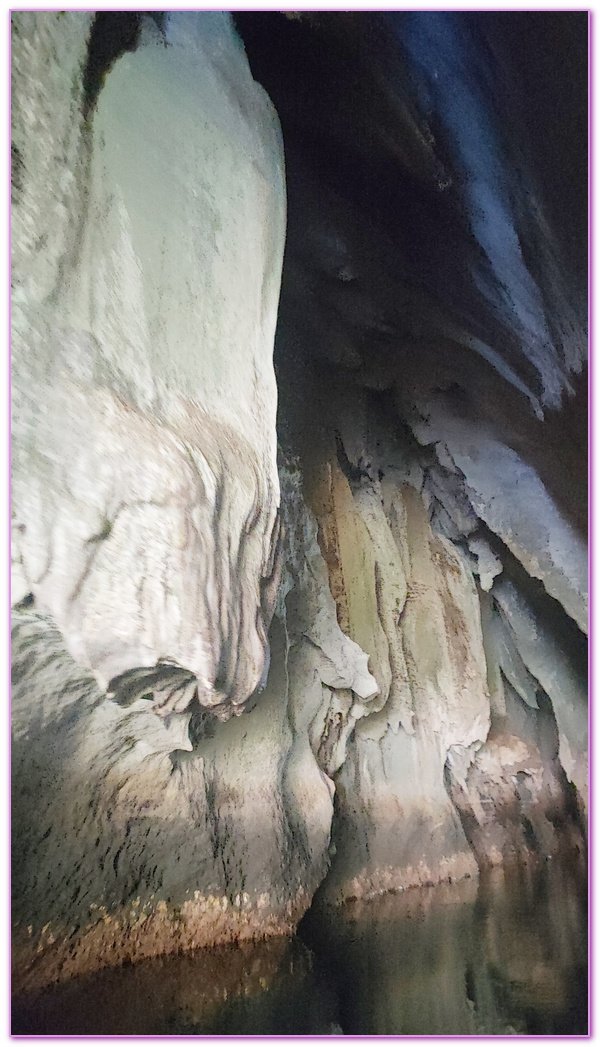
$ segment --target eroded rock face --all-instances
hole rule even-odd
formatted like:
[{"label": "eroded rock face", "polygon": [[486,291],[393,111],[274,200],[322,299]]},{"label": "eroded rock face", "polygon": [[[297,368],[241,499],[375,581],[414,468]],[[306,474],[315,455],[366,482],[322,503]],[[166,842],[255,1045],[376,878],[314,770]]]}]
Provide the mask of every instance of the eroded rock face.
[{"label": "eroded rock face", "polygon": [[[280,395],[280,435],[300,460],[308,499],[316,515],[341,627],[368,652],[382,707],[357,724],[348,759],[338,773],[336,805],[353,812],[345,830],[334,830],[338,852],[329,882],[350,862],[360,838],[367,894],[370,869],[396,870],[381,882],[419,882],[418,873],[401,874],[400,847],[408,828],[397,828],[377,859],[377,826],[394,822],[381,797],[415,795],[423,811],[434,794],[450,825],[459,806],[469,845],[483,862],[487,844],[479,840],[450,781],[452,761],[468,753],[475,793],[497,790],[485,826],[504,810],[499,852],[506,856],[541,851],[566,822],[578,822],[571,802],[574,785],[580,812],[587,804],[586,652],[587,612],[586,480],[585,173],[573,157],[584,141],[579,120],[585,109],[585,22],[565,17],[393,13],[364,16],[306,12],[292,21],[274,13],[237,16],[252,65],[280,111],[288,159],[288,235],[276,347]],[[390,494],[409,478],[423,512],[429,553],[417,560],[413,580],[422,608],[416,620],[407,557],[395,550],[398,511]],[[433,718],[431,750],[413,726],[430,715],[411,706],[410,643],[418,676],[435,676],[445,647],[454,675],[443,671],[428,693]],[[540,748],[521,716],[517,727],[507,722],[505,688],[536,709],[538,692],[557,744]],[[437,613],[447,586],[439,565],[429,570],[436,543],[449,564],[460,564],[464,589],[450,592],[458,629],[446,636]],[[460,853],[461,828],[447,843],[420,848],[426,877],[449,853]],[[524,832],[528,801],[517,776],[530,773],[535,783],[531,801],[552,828]],[[328,163],[331,115],[352,113],[358,134],[336,138],[336,164]],[[477,668],[468,667],[469,688],[461,688],[459,666],[463,638]],[[350,67],[366,101],[360,111],[343,87]],[[456,737],[444,724],[457,693]],[[305,71],[303,106],[296,106],[293,86]],[[396,112],[403,134],[389,135],[390,111]],[[327,112],[317,106],[318,89],[327,90]],[[382,736],[367,737],[380,715]],[[400,766],[415,768],[400,785]],[[563,835],[582,842],[578,826]],[[370,123],[370,150],[361,132]],[[348,491],[335,478],[341,467]],[[477,727],[477,708],[488,708]]]},{"label": "eroded rock face", "polygon": [[[33,619],[17,615],[14,763],[18,834],[14,849],[18,967],[23,973],[44,930],[39,980],[170,949],[290,929],[305,906],[302,897],[312,851],[300,858],[285,842],[290,829],[275,784],[293,740],[277,675],[275,720],[269,720],[269,696],[262,708],[273,731],[262,732],[262,779],[236,760],[233,734],[227,745],[233,778],[212,749],[199,756],[195,742],[203,734],[203,708],[210,710],[210,734],[266,682],[269,659],[268,631],[278,589],[278,487],[272,354],[284,237],[285,207],[282,146],[277,118],[262,88],[253,79],[227,14],[173,15],[162,31],[143,18],[133,48],[93,75],[105,81],[92,107],[90,16],[16,13],[13,33],[15,198],[13,205],[13,548],[16,571],[12,602],[33,607]],[[235,874],[221,850],[234,833],[239,851]],[[284,849],[295,869],[286,887],[281,876]],[[273,846],[267,857],[255,812]],[[254,783],[238,804],[235,791],[245,781]],[[232,830],[225,807],[236,810],[237,828]],[[222,842],[213,841],[212,818],[219,823]],[[263,871],[253,880],[252,853]],[[329,833],[329,811],[319,817]],[[107,686],[123,707],[106,697]]]},{"label": "eroded rock face", "polygon": [[[284,128],[290,219],[286,228],[281,132],[274,107],[253,77],[230,18],[224,13],[171,13],[164,21],[134,13],[117,27],[81,13],[15,13],[13,31],[13,866],[16,986],[25,990],[98,967],[208,944],[291,933],[321,884],[324,898],[335,902],[472,876],[480,867],[583,849],[583,821],[587,802],[585,484],[581,483],[582,385],[578,382],[586,349],[577,278],[560,267],[562,232],[549,224],[557,200],[523,189],[536,182],[535,158],[524,148],[523,181],[511,183],[519,150],[502,153],[500,127],[512,128],[511,92],[500,76],[493,91],[479,63],[485,40],[497,59],[511,50],[496,24],[466,21],[463,52],[443,57],[447,17],[423,52],[415,47],[427,26],[411,16],[239,14],[253,72],[271,92]],[[476,157],[432,78],[433,65],[494,144]],[[479,204],[489,202],[503,235],[478,215]],[[321,146],[331,135],[338,151],[333,168]]]},{"label": "eroded rock face", "polygon": [[[20,188],[15,204],[15,283],[13,325],[13,531],[20,583],[15,596],[31,591],[38,607],[54,617],[73,656],[93,673],[102,687],[129,670],[172,662],[194,675],[200,702],[224,717],[243,705],[265,674],[268,629],[275,599],[278,489],[275,437],[276,386],[271,362],[284,236],[285,209],[282,147],[276,115],[261,88],[252,80],[242,48],[225,14],[171,15],[164,40],[152,22],[143,23],[137,49],[120,57],[106,78],[94,111],[83,119],[87,16],[16,16],[14,142],[20,150]],[[158,703],[164,710],[185,708],[195,691],[168,677]],[[39,164],[32,120],[43,124],[44,150],[59,155],[55,163]],[[74,55],[63,69],[59,53],[67,29]],[[57,123],[49,118],[48,104],[61,112]],[[38,86],[52,68],[44,97]]]},{"label": "eroded rock face", "polygon": [[[346,758],[347,737],[379,693],[365,653],[340,630],[316,536],[316,523],[300,497],[297,469],[283,468],[286,570],[270,638],[271,664],[267,686],[244,717],[221,723],[194,702],[190,711],[159,718],[140,696],[126,708],[107,698],[90,675],[75,664],[54,624],[35,611],[15,612],[13,638],[13,769],[15,784],[13,866],[15,938],[15,984],[25,992],[54,979],[161,953],[247,938],[292,933],[326,871],[333,809],[333,775]],[[33,791],[25,782],[41,783]]]},{"label": "eroded rock face", "polygon": [[324,890],[338,900],[476,873],[476,864],[444,785],[444,767],[448,748],[459,741],[466,746],[485,739],[489,723],[489,704],[477,598],[472,578],[449,542],[432,533],[420,495],[410,484],[364,478],[352,487],[335,459],[324,466],[322,534],[326,560],[340,578],[338,609],[341,619],[347,614],[349,634],[367,650],[379,688],[377,703],[358,724],[347,758],[337,776],[336,821],[334,836],[337,854]]},{"label": "eroded rock face", "polygon": [[[162,720],[149,710],[150,702],[138,699],[127,710],[106,698],[90,675],[75,666],[55,628],[39,615],[21,613],[14,624],[13,746],[14,810],[13,868],[16,984],[25,989],[104,966],[186,948],[292,932],[321,876],[331,817],[330,791],[311,755],[306,731],[291,728],[285,690],[285,643],[281,627],[272,634],[274,672],[257,708],[242,720],[203,722],[200,708]],[[296,844],[299,831],[305,847]]]},{"label": "eroded rock face", "polygon": [[559,601],[583,632],[587,634],[587,601],[588,591],[587,544],[574,527],[563,517],[534,469],[521,459],[517,453],[496,439],[482,426],[474,427],[433,408],[427,411],[428,423],[415,424],[416,435],[426,444],[442,444],[455,469],[461,476],[464,493],[474,512],[523,565],[530,576],[541,580],[550,596]]},{"label": "eroded rock face", "polygon": [[[322,888],[323,896],[335,901],[475,874],[479,865],[557,853],[561,848],[585,849],[579,819],[586,803],[585,708],[585,637],[540,581],[532,578],[477,512],[464,477],[444,443],[423,445],[406,429],[398,428],[391,411],[369,393],[361,394],[348,383],[292,415],[291,437],[302,450],[303,491],[319,522],[319,539],[341,628],[364,648],[380,692],[357,723],[344,762],[334,776],[336,786],[332,868]],[[561,726],[569,722],[570,742]]]}]

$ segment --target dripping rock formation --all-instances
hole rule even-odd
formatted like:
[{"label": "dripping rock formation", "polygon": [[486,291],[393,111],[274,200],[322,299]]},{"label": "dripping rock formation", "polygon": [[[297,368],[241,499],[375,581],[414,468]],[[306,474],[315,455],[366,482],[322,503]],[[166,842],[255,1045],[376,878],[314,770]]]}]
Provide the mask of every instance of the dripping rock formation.
[{"label": "dripping rock formation", "polygon": [[21,992],[102,967],[202,946],[292,933],[318,891],[326,905],[470,877],[484,867],[585,852],[587,797],[586,13],[86,12],[14,12],[12,19],[12,856],[14,989]]}]

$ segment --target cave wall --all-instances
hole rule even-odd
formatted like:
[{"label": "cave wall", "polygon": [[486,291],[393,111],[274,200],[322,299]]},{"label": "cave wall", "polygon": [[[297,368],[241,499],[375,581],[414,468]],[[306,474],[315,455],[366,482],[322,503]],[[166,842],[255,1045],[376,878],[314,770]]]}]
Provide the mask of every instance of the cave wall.
[{"label": "cave wall", "polygon": [[333,776],[336,788],[331,869],[319,894],[335,902],[476,874],[476,866],[584,850],[584,815],[587,797],[585,637],[538,580],[532,579],[474,510],[448,451],[420,443],[409,429],[397,424],[394,406],[342,382],[335,396],[326,388],[309,410],[298,400],[296,437],[305,498],[316,516],[320,549],[326,562],[340,626],[369,654],[369,663],[380,691],[354,729],[343,764]]},{"label": "cave wall", "polygon": [[[313,489],[314,461],[339,459],[360,503],[365,490],[386,514],[386,490],[410,467],[434,541],[442,542],[471,577],[478,596],[450,644],[452,662],[464,636],[475,660],[486,665],[486,683],[472,686],[482,705],[489,701],[489,735],[443,745],[436,789],[450,791],[478,860],[491,862],[532,849],[550,853],[562,837],[572,840],[573,803],[584,816],[587,804],[587,590],[586,177],[585,173],[586,17],[460,13],[318,13],[291,18],[273,13],[237,16],[254,74],[265,84],[280,114],[287,153],[288,229],[275,357],[280,395],[280,439],[300,457],[307,493]],[[388,607],[376,608],[371,572],[381,553],[381,536],[370,533],[360,560],[361,585],[372,591],[361,634],[380,686],[390,631]],[[353,602],[343,570],[328,561],[330,518],[318,521],[342,628],[353,628],[343,601]],[[340,773],[353,795],[370,796],[374,787],[357,753]],[[390,591],[402,592],[406,571],[388,555],[383,576]],[[469,765],[481,803],[462,805],[457,800]],[[446,679],[435,702],[438,708],[453,692]],[[540,838],[530,828],[530,807],[535,808]],[[373,779],[386,791],[385,771],[380,768]],[[386,674],[397,672],[397,659],[391,653]],[[368,803],[368,818],[377,822],[377,805]],[[355,731],[357,747],[367,719]]]},{"label": "cave wall", "polygon": [[398,467],[380,480],[364,476],[352,485],[341,470],[336,453],[325,466],[319,520],[327,562],[340,576],[337,602],[339,619],[346,619],[349,633],[367,652],[379,689],[377,708],[358,723],[346,759],[336,778],[338,818],[334,833],[337,856],[325,889],[339,900],[476,873],[476,863],[444,786],[444,767],[450,746],[484,742],[489,726],[489,703],[477,597],[472,575],[448,541],[432,531],[409,463],[404,477]]},{"label": "cave wall", "polygon": [[[241,46],[225,15],[172,17],[165,40],[156,25],[143,20],[134,50],[117,57],[90,113],[83,103],[94,41],[88,18],[69,18],[69,29],[79,42],[79,59],[60,82],[73,144],[51,143],[62,163],[54,184],[79,185],[80,210],[61,208],[66,246],[43,287],[27,280],[46,255],[16,255],[14,337],[13,596],[13,898],[15,986],[27,989],[97,967],[182,948],[292,931],[326,871],[335,786],[325,772],[340,766],[357,707],[378,693],[365,653],[339,629],[313,521],[302,501],[296,469],[281,463],[287,536],[279,536],[279,481],[275,459],[275,382],[271,359],[283,241],[283,166],[276,118],[260,87],[252,82]],[[64,29],[60,16],[15,18],[14,56],[17,75],[14,137],[23,162],[14,205],[17,245],[24,246],[19,223],[53,221],[33,207],[46,184],[29,155],[23,112],[40,105],[20,55],[37,60],[40,79],[55,60]],[[170,163],[182,151],[177,195],[169,192]],[[266,633],[277,598],[280,604],[266,645]],[[348,721],[337,731],[338,707]],[[203,104],[189,108],[193,92]]]},{"label": "cave wall", "polygon": [[[549,184],[524,131],[523,57],[502,19],[327,13],[305,14],[199,13],[87,15],[20,12],[13,15],[13,416],[12,571],[13,959],[15,986],[24,990],[102,966],[196,946],[292,932],[317,891],[331,903],[477,875],[478,867],[584,850],[587,791],[587,589],[584,365],[586,346],[580,251],[559,225],[560,171]],[[484,151],[478,153],[446,100],[456,89]],[[573,74],[579,22],[564,45],[561,76]],[[473,215],[482,200],[501,225],[501,236]],[[547,46],[540,25],[522,28]]]},{"label": "cave wall", "polygon": [[[189,902],[206,930],[183,933],[187,945],[237,934],[254,919],[245,915],[250,889],[258,923],[287,928],[298,871],[270,905],[268,889],[279,881],[289,831],[276,786],[292,743],[284,701],[271,719],[267,693],[256,756],[264,778],[252,777],[235,754],[233,739],[221,774],[214,771],[215,751],[198,756],[194,771],[175,755],[191,750],[190,717],[202,734],[202,708],[211,708],[211,729],[241,709],[267,675],[269,627],[277,588],[278,483],[275,432],[276,386],[271,362],[285,230],[285,193],[282,146],[277,117],[263,90],[251,77],[241,43],[225,13],[173,15],[165,32],[149,19],[139,21],[134,49],[117,56],[87,14],[19,14],[13,20],[13,154],[18,156],[18,180],[13,189],[13,602],[16,606],[14,717],[14,913],[29,959],[43,926],[50,970],[60,969],[73,945],[65,974],[111,953],[116,960],[161,949],[160,939],[177,940],[162,907]],[[257,876],[221,852],[232,833],[224,808],[233,808],[240,824],[239,854],[253,850]],[[248,778],[254,783],[241,811],[235,803],[235,787]],[[255,834],[257,816],[272,846],[270,857]],[[146,923],[148,902],[159,928]],[[121,704],[105,697],[109,683]],[[182,855],[194,839],[189,865]],[[224,839],[216,843],[211,817]]]},{"label": "cave wall", "polygon": [[[285,194],[281,138],[276,116],[262,89],[251,78],[242,48],[224,13],[197,17],[183,13],[171,17],[166,39],[151,20],[142,20],[139,46],[113,63],[93,110],[84,116],[86,72],[94,41],[88,16],[68,15],[72,59],[61,64],[65,19],[15,15],[13,137],[22,167],[14,208],[13,419],[13,532],[19,579],[14,599],[33,593],[37,606],[55,618],[74,657],[104,686],[125,672],[167,660],[195,674],[200,701],[229,715],[252,694],[264,674],[266,638],[273,602],[268,582],[274,568],[278,490],[275,426],[276,390],[271,360],[285,228]],[[35,152],[43,145],[28,125],[37,121],[44,127],[43,150],[56,158],[41,165]],[[54,71],[45,95],[46,69]]]}]

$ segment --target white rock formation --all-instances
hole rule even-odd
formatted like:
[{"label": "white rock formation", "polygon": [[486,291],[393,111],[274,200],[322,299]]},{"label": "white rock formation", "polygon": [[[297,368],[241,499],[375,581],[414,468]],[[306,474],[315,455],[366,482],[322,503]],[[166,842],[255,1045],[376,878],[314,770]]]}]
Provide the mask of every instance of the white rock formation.
[{"label": "white rock formation", "polygon": [[[13,417],[13,524],[19,575],[41,610],[53,614],[76,661],[92,670],[101,686],[131,669],[173,662],[197,677],[199,700],[224,717],[239,709],[264,677],[268,627],[273,607],[278,495],[275,437],[276,389],[272,358],[285,225],[283,154],[277,117],[262,88],[253,81],[243,49],[225,12],[172,14],[163,40],[153,25],[145,24],[138,49],[119,58],[107,76],[94,112],[85,123],[79,111],[89,15],[16,14],[14,142],[19,150],[22,187],[14,204]],[[164,711],[186,707],[193,689],[168,678],[158,701]]]},{"label": "white rock formation", "polygon": [[424,411],[428,420],[415,426],[416,436],[425,443],[443,439],[451,454],[454,463],[464,475],[465,490],[475,512],[504,543],[523,565],[531,576],[541,580],[549,594],[560,602],[582,631],[587,633],[588,593],[588,567],[586,543],[563,517],[533,467],[522,461],[517,453],[494,437],[491,432],[451,416],[436,404],[429,404]]}]

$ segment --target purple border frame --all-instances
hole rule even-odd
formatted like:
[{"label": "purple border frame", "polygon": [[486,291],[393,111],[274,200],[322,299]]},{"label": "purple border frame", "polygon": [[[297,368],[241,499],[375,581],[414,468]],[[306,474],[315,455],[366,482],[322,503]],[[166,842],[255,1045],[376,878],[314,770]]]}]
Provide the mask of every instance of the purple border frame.
[{"label": "purple border frame", "polygon": [[593,972],[593,878],[594,864],[592,830],[594,804],[593,787],[593,753],[594,749],[593,722],[594,664],[593,647],[594,635],[593,596],[594,572],[594,546],[593,539],[594,517],[593,503],[594,441],[594,430],[592,397],[594,370],[593,345],[593,204],[593,175],[594,171],[593,152],[594,79],[593,56],[593,37],[594,23],[593,12],[589,9],[588,16],[588,551],[588,580],[592,588],[589,606],[588,633],[588,835],[587,843],[588,855],[588,1036],[592,1038],[594,1029]]},{"label": "purple border frame", "polygon": [[[12,645],[10,611],[12,607],[11,554],[11,531],[12,509],[11,469],[12,455],[11,441],[12,425],[11,378],[12,356],[12,342],[11,338],[12,324],[11,310],[12,300],[11,290],[12,280],[11,198],[12,170],[11,151],[7,157],[8,171],[8,262],[9,278],[7,291],[8,301],[7,315],[8,319],[8,387],[7,391],[8,407],[8,504],[9,508],[7,541],[9,601],[7,681],[9,714],[8,732],[8,796],[9,800],[7,837],[8,873],[8,913],[12,913],[12,877],[11,824],[12,798],[12,734],[11,730],[12,718],[12,696],[11,663]],[[8,15],[8,121],[9,137],[12,141],[11,131],[12,47],[11,22],[11,11]],[[7,1009],[9,1036],[11,1024],[12,968],[12,937],[9,929],[8,1005]]]}]

